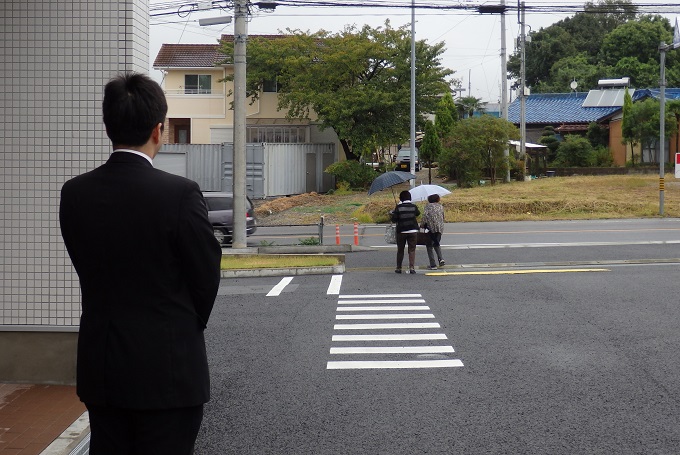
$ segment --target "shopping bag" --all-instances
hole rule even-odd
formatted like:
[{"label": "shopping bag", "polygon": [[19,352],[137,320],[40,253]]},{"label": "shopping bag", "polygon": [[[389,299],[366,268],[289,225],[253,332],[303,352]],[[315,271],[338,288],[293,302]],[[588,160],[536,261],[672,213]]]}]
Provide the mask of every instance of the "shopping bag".
[{"label": "shopping bag", "polygon": [[417,245],[430,245],[432,244],[432,240],[429,233],[429,229],[422,228],[418,231],[417,238]]},{"label": "shopping bag", "polygon": [[396,226],[395,224],[391,224],[387,226],[386,227],[384,238],[386,243],[391,244],[395,244],[397,243],[396,238]]}]

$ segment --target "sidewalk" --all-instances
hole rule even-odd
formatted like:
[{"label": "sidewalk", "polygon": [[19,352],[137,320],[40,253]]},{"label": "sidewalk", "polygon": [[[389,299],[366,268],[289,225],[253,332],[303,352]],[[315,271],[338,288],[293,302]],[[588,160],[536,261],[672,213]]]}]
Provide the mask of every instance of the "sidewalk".
[{"label": "sidewalk", "polygon": [[[0,383],[0,455],[68,455],[89,432],[88,421],[85,413],[86,409],[76,395],[74,386]],[[308,254],[341,253],[371,249],[348,245],[331,245],[327,246],[289,246],[250,248],[241,250],[223,249],[223,254],[284,254],[301,253]],[[223,272],[223,276],[263,276],[336,273],[344,273],[344,261],[339,266],[307,268],[303,270],[281,269],[227,271]]]},{"label": "sidewalk", "polygon": [[[67,454],[71,451],[55,450],[45,451],[62,433],[81,417],[86,410],[76,395],[74,386],[21,384],[10,384],[0,383],[0,455],[48,455]],[[72,444],[61,444],[62,448]]]}]

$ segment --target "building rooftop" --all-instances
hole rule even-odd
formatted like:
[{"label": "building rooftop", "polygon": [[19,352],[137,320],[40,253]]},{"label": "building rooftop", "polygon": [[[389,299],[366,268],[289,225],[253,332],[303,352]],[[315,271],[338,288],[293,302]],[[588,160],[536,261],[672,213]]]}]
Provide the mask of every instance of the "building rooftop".
[{"label": "building rooftop", "polygon": [[[213,44],[162,44],[161,48],[154,61],[153,67],[158,69],[165,68],[211,68],[225,60],[228,56],[219,52],[219,43]],[[280,38],[284,35],[249,35],[250,39],[256,38],[273,39]],[[222,34],[219,42],[233,42],[233,35]]]},{"label": "building rooftop", "polygon": [[[583,107],[590,92],[573,92],[565,93],[531,94],[526,99],[526,124],[585,124],[598,121],[622,109],[622,100],[620,105]],[[631,95],[634,102],[648,97],[659,98],[660,94],[660,89],[630,89]],[[520,124],[520,102],[518,98],[510,104],[508,110],[509,121],[516,124]],[[680,88],[669,88],[664,91],[667,100],[680,100]]]}]

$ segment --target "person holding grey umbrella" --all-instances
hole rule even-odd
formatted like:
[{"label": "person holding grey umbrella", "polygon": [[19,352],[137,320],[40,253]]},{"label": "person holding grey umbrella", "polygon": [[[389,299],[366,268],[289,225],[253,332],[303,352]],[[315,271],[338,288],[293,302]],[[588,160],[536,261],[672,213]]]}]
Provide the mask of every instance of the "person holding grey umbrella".
[{"label": "person holding grey umbrella", "polygon": [[396,223],[397,241],[397,265],[395,271],[397,273],[402,273],[402,265],[404,257],[404,252],[407,242],[408,246],[409,274],[415,274],[415,256],[417,241],[417,236],[419,229],[417,218],[420,214],[418,207],[411,201],[411,196],[409,192],[405,190],[400,193],[399,197],[400,201],[391,213],[391,220]]}]

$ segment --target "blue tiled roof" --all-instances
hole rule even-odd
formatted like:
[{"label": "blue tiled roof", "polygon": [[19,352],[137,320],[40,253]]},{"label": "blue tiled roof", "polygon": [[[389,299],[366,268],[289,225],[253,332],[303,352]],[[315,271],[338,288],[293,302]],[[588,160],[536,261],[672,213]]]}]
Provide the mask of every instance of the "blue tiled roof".
[{"label": "blue tiled roof", "polygon": [[[579,124],[597,121],[620,110],[622,107],[581,107],[588,95],[587,91],[570,93],[533,94],[526,98],[526,124]],[[659,98],[660,94],[660,89],[636,89],[632,97],[634,102],[648,97]],[[520,102],[517,98],[508,108],[509,121],[516,124],[520,123]],[[665,93],[666,100],[680,100],[680,88],[666,88]]]},{"label": "blue tiled roof", "polygon": [[[632,98],[634,102],[635,101],[648,97],[652,97],[656,99],[660,99],[660,89],[637,89]],[[680,100],[680,88],[665,88],[665,96],[666,100]]]},{"label": "blue tiled roof", "polygon": [[[619,110],[621,107],[581,107],[588,94],[587,92],[574,92],[572,93],[533,94],[526,98],[526,124],[588,123],[596,121]],[[508,108],[509,122],[520,123],[520,102],[517,98]]]}]

